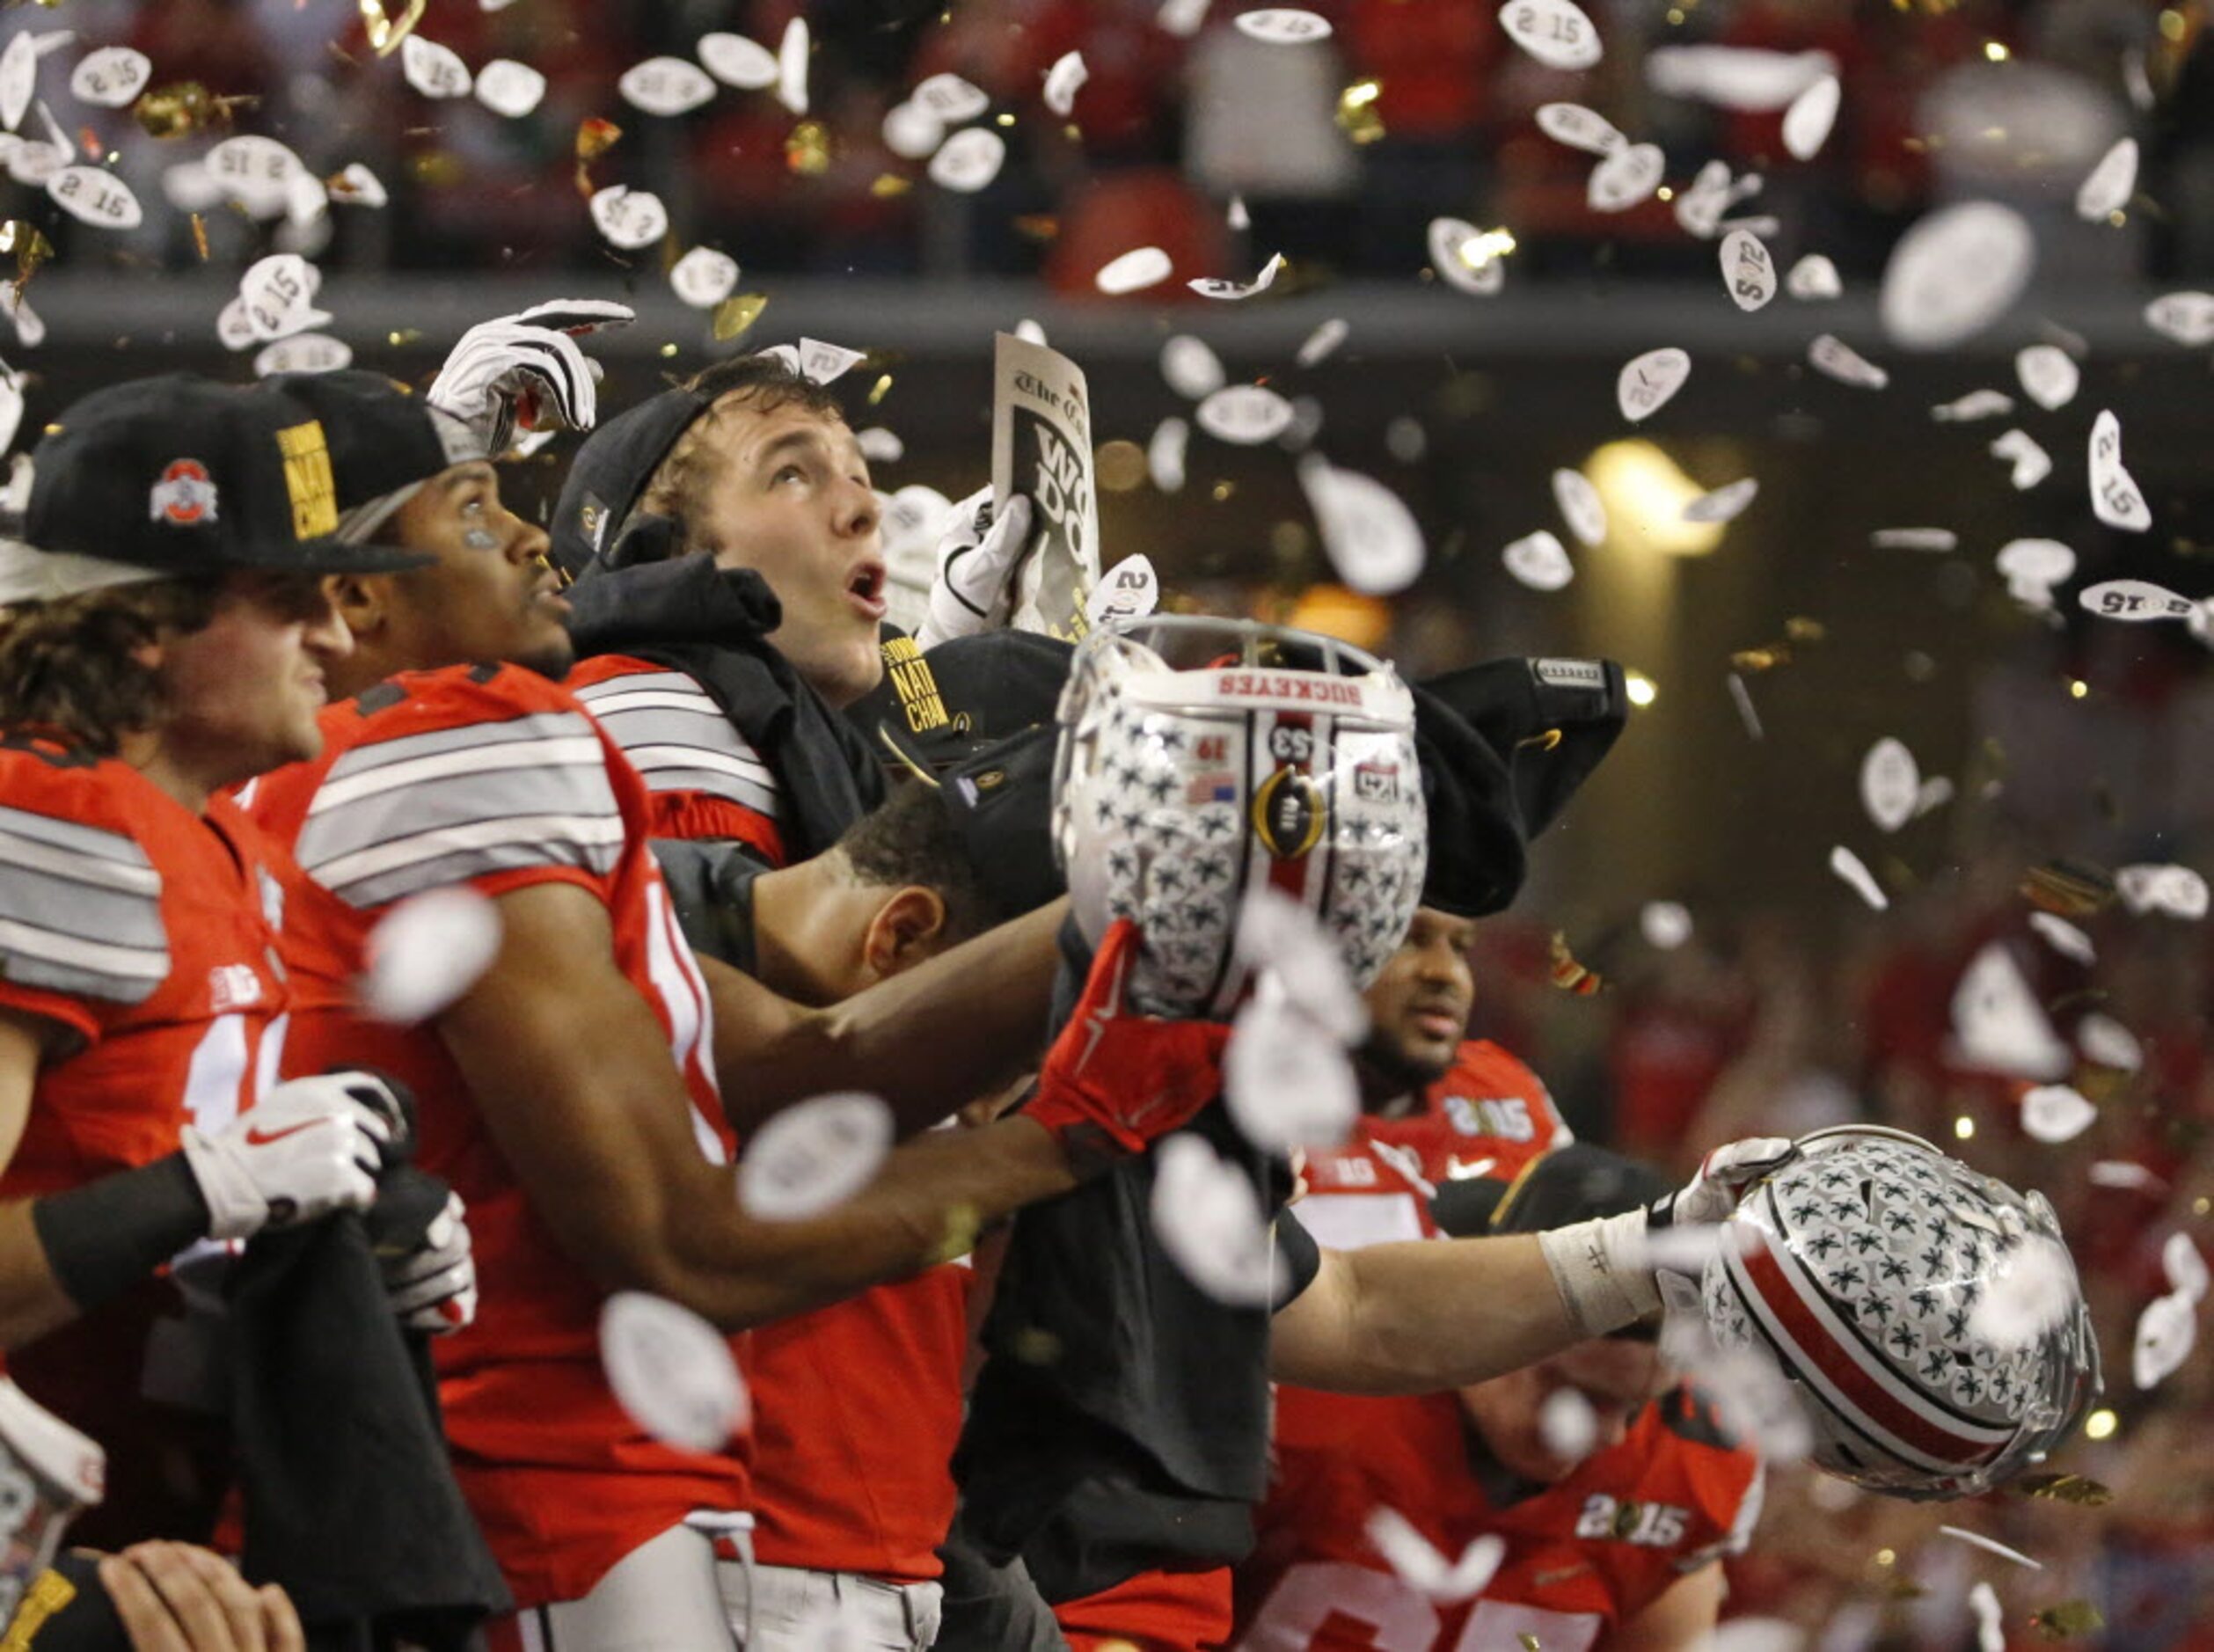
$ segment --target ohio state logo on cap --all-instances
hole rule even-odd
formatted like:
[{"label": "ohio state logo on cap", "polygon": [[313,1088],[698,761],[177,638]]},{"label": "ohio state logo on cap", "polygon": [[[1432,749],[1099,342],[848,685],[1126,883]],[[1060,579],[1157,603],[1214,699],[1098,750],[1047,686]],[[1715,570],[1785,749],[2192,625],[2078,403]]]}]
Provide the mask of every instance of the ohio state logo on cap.
[{"label": "ohio state logo on cap", "polygon": [[217,512],[217,491],[205,466],[194,458],[178,458],[168,464],[150,493],[150,516],[156,520],[165,520],[176,525],[192,525],[216,519]]}]

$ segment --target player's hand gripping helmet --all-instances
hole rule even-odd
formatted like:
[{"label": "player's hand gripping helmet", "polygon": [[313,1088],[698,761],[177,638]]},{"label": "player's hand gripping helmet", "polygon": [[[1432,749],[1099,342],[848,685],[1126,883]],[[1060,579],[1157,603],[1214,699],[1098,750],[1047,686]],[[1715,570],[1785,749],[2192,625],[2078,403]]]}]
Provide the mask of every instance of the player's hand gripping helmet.
[{"label": "player's hand gripping helmet", "polygon": [[1426,863],[1427,819],[1414,738],[1413,699],[1388,663],[1333,639],[1244,621],[1168,616],[1095,631],[1078,650],[1060,704],[1053,833],[1081,931],[1094,945],[1116,918],[1135,919],[1144,942],[1128,988],[1131,1006],[1146,1014],[1228,1019],[1246,983],[1232,949],[1240,903],[1263,883],[1302,903],[1340,943],[1354,981],[1365,988],[1399,945],[1417,906]]},{"label": "player's hand gripping helmet", "polygon": [[52,1564],[68,1522],[82,1509],[101,1501],[106,1461],[100,1446],[39,1405],[11,1381],[0,1377],[0,1629],[12,1619],[27,1588]]},{"label": "player's hand gripping helmet", "polygon": [[[2099,1356],[2079,1284],[2049,1202],[1976,1172],[1916,1136],[1879,1126],[1846,1126],[1807,1136],[1795,1159],[1744,1195],[1730,1222],[1741,1243],[1723,1245],[1705,1267],[1701,1300],[1709,1330],[1723,1347],[1763,1349],[1794,1385],[1814,1432],[1813,1458],[1828,1472],[1874,1490],[1916,1500],[1951,1498],[1989,1491],[2041,1458],[2066,1436],[2101,1387]],[[2009,1312],[1991,1308],[1994,1290],[2004,1291]]]}]

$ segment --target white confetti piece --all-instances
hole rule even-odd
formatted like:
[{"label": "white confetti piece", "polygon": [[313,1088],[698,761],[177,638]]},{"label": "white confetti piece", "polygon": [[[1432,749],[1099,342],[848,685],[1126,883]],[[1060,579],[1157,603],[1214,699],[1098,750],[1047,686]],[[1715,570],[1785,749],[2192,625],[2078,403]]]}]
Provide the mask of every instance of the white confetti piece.
[{"label": "white confetti piece", "polygon": [[1575,537],[1585,546],[1597,546],[1606,538],[1608,524],[1604,504],[1597,488],[1582,471],[1560,467],[1552,473],[1551,485],[1556,503]]},{"label": "white confetti piece", "polygon": [[36,79],[38,55],[31,34],[20,32],[10,39],[4,50],[0,52],[0,125],[11,132],[17,129],[29,106]]},{"label": "white confetti piece", "polygon": [[12,180],[31,187],[41,187],[57,172],[70,162],[72,150],[43,142],[25,141],[12,134],[0,134],[0,159],[4,159],[7,172]]},{"label": "white confetti piece", "polygon": [[145,55],[128,47],[109,47],[93,50],[79,62],[71,74],[70,87],[73,94],[82,101],[103,107],[123,107],[133,102],[150,79],[151,63]]},{"label": "white confetti piece", "polygon": [[1146,289],[1167,279],[1173,272],[1173,263],[1167,252],[1157,246],[1143,246],[1121,254],[1101,267],[1094,275],[1094,286],[1101,293],[1116,296]]},{"label": "white confetti piece", "polygon": [[1682,348],[1669,347],[1645,353],[1626,364],[1617,377],[1618,406],[1625,418],[1633,423],[1640,422],[1660,409],[1681,390],[1691,372],[1691,358]]},{"label": "white confetti piece", "polygon": [[[1737,1617],[1717,1625],[1711,1634],[1697,1638],[1698,1652],[1803,1652],[1807,1639],[1806,1631],[1798,1626],[1777,1618]],[[1764,1439],[1757,1444],[1765,1461],[1797,1461],[1807,1454],[1803,1444],[1794,1452],[1779,1453]]]},{"label": "white confetti piece", "polygon": [[1070,51],[1056,60],[1045,77],[1042,95],[1047,108],[1064,120],[1072,114],[1077,94],[1089,78],[1089,70],[1079,51]]},{"label": "white confetti piece", "polygon": [[216,327],[219,339],[227,349],[237,351],[252,347],[258,340],[243,296],[233,296],[218,314]]},{"label": "white confetti piece", "polygon": [[1188,444],[1189,427],[1184,419],[1173,417],[1163,420],[1156,428],[1148,442],[1147,460],[1149,479],[1160,493],[1170,493],[1180,492],[1186,479],[1186,455]]},{"label": "white confetti piece", "polygon": [[1629,140],[1604,116],[1583,106],[1563,101],[1540,105],[1535,112],[1536,125],[1548,136],[1561,143],[1595,155],[1606,156],[1624,148]]},{"label": "white confetti piece", "polygon": [[281,210],[293,179],[306,171],[297,156],[283,143],[258,135],[243,135],[219,142],[208,151],[202,161],[211,185],[223,196],[234,196],[255,216],[267,216]]},{"label": "white confetti piece", "polygon": [[776,55],[756,41],[734,33],[718,32],[702,35],[695,49],[699,61],[719,81],[742,90],[764,90],[777,84],[779,70]]},{"label": "white confetti piece", "polygon": [[1094,628],[1111,624],[1122,624],[1152,613],[1159,603],[1160,588],[1158,574],[1149,558],[1141,552],[1127,557],[1105,572],[1086,601],[1086,620]]},{"label": "white confetti piece", "polygon": [[1005,143],[998,132],[989,127],[975,127],[957,132],[945,141],[929,162],[928,177],[941,186],[960,193],[976,193],[997,179],[1005,158]]},{"label": "white confetti piece", "polygon": [[1236,445],[1259,445],[1281,435],[1292,422],[1293,408],[1282,396],[1263,386],[1241,384],[1230,386],[1211,394],[1197,406],[1195,416],[1201,429],[1218,440]]},{"label": "white confetti piece", "polygon": [[1693,931],[1693,921],[1687,909],[1678,903],[1662,901],[1644,903],[1640,914],[1640,933],[1648,944],[1661,951],[1675,951],[1689,940]]},{"label": "white confetti piece", "polygon": [[1592,1453],[1598,1441],[1598,1423],[1596,1412],[1583,1393],[1571,1385],[1554,1389],[1541,1404],[1538,1415],[1538,1434],[1547,1451],[1559,1462],[1580,1463]]},{"label": "white confetti piece", "polygon": [[451,49],[411,32],[401,43],[403,73],[407,84],[421,95],[433,99],[449,99],[467,96],[472,88],[472,76],[463,60]]},{"label": "white confetti piece", "polygon": [[2210,1286],[2210,1274],[2204,1257],[2188,1233],[2178,1232],[2170,1234],[2162,1247],[2163,1273],[2172,1290],[2196,1305],[2206,1297]]},{"label": "white confetti piece", "polygon": [[1691,186],[1677,194],[1671,208],[1680,227],[1699,239],[1712,239],[1719,231],[1723,216],[1737,202],[1760,191],[1764,180],[1756,173],[1733,179],[1728,165],[1719,160],[1711,160],[1702,166]]},{"label": "white confetti piece", "polygon": [[1295,1149],[1342,1144],[1360,1114],[1360,1086],[1343,1044],[1271,986],[1274,972],[1260,976],[1260,989],[1238,1012],[1223,1057],[1223,1083],[1226,1107],[1242,1135],[1256,1146],[1288,1158]]},{"label": "white confetti piece", "polygon": [[803,1220],[829,1210],[858,1194],[875,1175],[893,1144],[894,1124],[890,1112],[878,1097],[853,1093],[836,1093],[813,1098],[775,1114],[753,1134],[738,1165],[738,1198],[748,1213],[764,1221]]},{"label": "white confetti piece", "polygon": [[258,260],[241,278],[240,295],[252,340],[271,341],[325,324],[332,318],[314,309],[312,302],[321,282],[320,270],[296,254],[279,253]]},{"label": "white confetti piece", "polygon": [[1694,523],[1722,523],[1733,521],[1752,504],[1760,489],[1757,479],[1744,478],[1699,496],[1687,503],[1681,513],[1683,520]]},{"label": "white confetti piece", "polygon": [[1333,32],[1329,21],[1313,11],[1290,8],[1265,8],[1238,14],[1233,20],[1238,30],[1253,40],[1272,44],[1302,44],[1328,39]]},{"label": "white confetti piece", "polygon": [[1517,47],[1549,68],[1569,70],[1587,69],[1600,61],[1604,48],[1599,34],[1589,17],[1570,0],[1509,0],[1497,15],[1503,31]]},{"label": "white confetti piece", "polygon": [[1895,738],[1887,736],[1875,742],[1865,755],[1860,771],[1860,790],[1863,808],[1875,825],[1886,834],[1896,832],[1915,813],[1920,785],[1919,768],[1908,747]]},{"label": "white confetti piece", "polygon": [[2025,287],[2035,263],[2035,238],[2020,212],[1991,201],[1971,201],[1940,208],[1919,220],[1902,237],[1887,263],[1879,309],[1887,335],[1901,347],[1925,351],[1947,348],[1984,330],[2008,310]]},{"label": "white confetti piece", "polygon": [[[323,180],[303,170],[292,178],[287,186],[284,212],[288,230],[303,231],[327,215],[331,196]],[[312,250],[305,238],[289,241],[281,230],[275,243],[281,250],[301,252],[304,256]],[[318,246],[327,244],[327,231],[313,244]]]},{"label": "white confetti piece", "polygon": [[2103,1160],[2093,1163],[2086,1173],[2087,1180],[2093,1185],[2104,1188],[2158,1193],[2165,1190],[2167,1184],[2143,1166],[2128,1161]]},{"label": "white confetti piece", "polygon": [[2006,1640],[2001,1607],[1995,1592],[1988,1582],[1978,1582],[1969,1592],[1969,1604],[1977,1621],[1977,1652],[2006,1652]]},{"label": "white confetti piece", "polygon": [[1938,1527],[1939,1531],[2028,1569],[2043,1570],[2042,1563],[2013,1548],[1969,1530],[1948,1524],[1942,1524]]},{"label": "white confetti piece", "polygon": [[2199,347],[2214,342],[2214,293],[2197,291],[2179,291],[2161,296],[2147,304],[2143,317],[2149,326],[2186,347]]},{"label": "white confetti piece", "polygon": [[1195,35],[1206,18],[1212,0],[1163,0],[1156,15],[1156,25],[1165,33],[1180,39],[1187,39]]},{"label": "white confetti piece", "polygon": [[1688,98],[1721,107],[1755,113],[1785,110],[1822,77],[1834,73],[1838,63],[1827,52],[1813,51],[1792,54],[1748,48],[1704,45],[1657,47],[1648,52],[1644,66],[1648,85],[1664,95]]},{"label": "white confetti piece", "polygon": [[2193,869],[2181,865],[2142,863],[2119,868],[2115,874],[2115,889],[2128,910],[2135,915],[2157,910],[2188,921],[2196,921],[2207,914],[2210,893],[2205,880]]},{"label": "white confetti piece", "polygon": [[612,246],[625,250],[636,250],[656,243],[669,230],[667,209],[657,194],[621,186],[610,186],[596,191],[589,199],[589,210],[596,227]]},{"label": "white confetti piece", "polygon": [[2189,619],[2197,607],[2190,599],[2149,582],[2137,580],[2108,581],[2084,588],[2078,598],[2084,610],[2103,618],[2134,623]]},{"label": "white confetti piece", "polygon": [[1385,428],[1385,442],[1387,450],[1395,460],[1406,465],[1419,463],[1427,454],[1429,445],[1427,432],[1420,421],[1407,415],[1398,415],[1391,420]]},{"label": "white confetti piece", "polygon": [[121,179],[99,167],[75,164],[57,171],[46,183],[47,194],[76,219],[101,229],[127,230],[137,227],[142,220],[142,209],[135,196]]},{"label": "white confetti piece", "polygon": [[2029,926],[2063,956],[2088,966],[2095,963],[2095,949],[2090,937],[2077,926],[2053,914],[2042,912],[2032,912],[2028,920]]},{"label": "white confetti piece", "polygon": [[1918,791],[1912,817],[1918,818],[1951,800],[1955,789],[1952,782],[1947,777],[1937,776],[1925,778]]},{"label": "white confetti piece", "polygon": [[1933,527],[1899,527],[1875,530],[1869,537],[1874,548],[1904,550],[1936,553],[1950,552],[1957,548],[1959,536],[1951,530]]},{"label": "white confetti piece", "polygon": [[720,1451],[748,1423],[750,1406],[727,1340],[698,1315],[673,1302],[642,1292],[626,1290],[611,1293],[602,1308],[599,1329],[601,1357],[612,1393],[631,1419],[651,1436],[679,1450],[704,1453]]},{"label": "white confetti piece", "polygon": [[1810,160],[1820,151],[1833,127],[1841,102],[1841,84],[1835,75],[1824,75],[1792,99],[1781,123],[1781,136],[1787,152],[1801,161]]},{"label": "white confetti piece", "polygon": [[1164,342],[1158,363],[1164,379],[1173,391],[1189,400],[1198,401],[1223,388],[1227,377],[1218,356],[1204,341],[1188,334],[1177,334]]},{"label": "white confetti piece", "polygon": [[2011,413],[2015,406],[2013,398],[1996,390],[1979,389],[1947,403],[1937,405],[1931,409],[1932,418],[1941,422],[1968,422]]},{"label": "white confetti piece", "polygon": [[1275,1285],[1271,1236],[1253,1185],[1236,1165],[1223,1161],[1207,1142],[1187,1131],[1166,1137],[1154,1150],[1156,1174],[1151,1199],[1151,1224],[1162,1248],[1194,1286],[1216,1299],[1232,1305],[1263,1306],[1273,1301]]},{"label": "white confetti piece", "polygon": [[1202,296],[1213,300],[1240,301],[1268,290],[1285,265],[1286,259],[1281,252],[1271,258],[1252,281],[1244,283],[1217,278],[1197,278],[1187,282],[1188,289]]},{"label": "white confetti piece", "polygon": [[776,95],[779,102],[793,114],[806,114],[809,106],[808,70],[812,40],[805,18],[796,16],[788,22],[778,44]]},{"label": "white confetti piece", "polygon": [[2119,421],[2111,411],[2102,410],[2095,418],[2089,442],[2090,490],[2095,516],[2107,525],[2131,531],[2146,531],[2152,524],[2151,512],[2144,496],[2122,461]]},{"label": "white confetti piece", "polygon": [[2042,344],[2024,347],[2015,357],[2016,373],[2025,392],[2038,406],[2050,412],[2064,406],[2076,395],[2079,382],[2079,369],[2067,353],[2052,345]]},{"label": "white confetti piece", "polygon": [[1777,274],[1768,250],[1757,237],[1743,230],[1733,230],[1723,238],[1720,248],[1720,261],[1724,281],[1732,299],[1743,311],[1760,310],[1774,297],[1777,289]]},{"label": "white confetti piece", "polygon": [[1786,275],[1784,287],[1791,297],[1802,302],[1817,302],[1835,299],[1842,295],[1842,282],[1832,260],[1822,254],[1808,254],[1798,259]]},{"label": "white confetti piece", "polygon": [[1574,567],[1559,538],[1548,530],[1540,530],[1509,543],[1502,552],[1502,564],[1516,580],[1532,589],[1548,592],[1561,589],[1574,579]]},{"label": "white confetti piece", "polygon": [[2083,1016],[2076,1029],[2077,1043],[2085,1058],[2094,1064],[2125,1072],[2137,1071],[2144,1063],[2144,1047],[2129,1029],[2112,1017],[2095,1011]]},{"label": "white confetti piece", "polygon": [[4,311],[14,328],[18,341],[25,348],[35,348],[42,343],[47,334],[46,324],[28,303],[18,287],[6,289],[4,296],[0,296],[0,310]]},{"label": "white confetti piece", "polygon": [[394,1025],[414,1026],[433,1018],[463,998],[492,964],[501,947],[502,925],[494,903],[471,888],[457,885],[409,897],[392,907],[370,932],[366,945],[366,968],[356,986],[363,1012],[376,1020]]},{"label": "white confetti piece", "polygon": [[904,457],[904,443],[895,433],[885,427],[872,427],[856,433],[856,445],[864,458],[873,464],[895,464]]},{"label": "white confetti piece", "polygon": [[2137,1322],[2131,1359],[2132,1378],[2139,1390],[2152,1389],[2181,1366],[2196,1341],[2196,1304],[2185,1293],[2173,1291],[2149,1303]]},{"label": "white confetti piece", "polygon": [[256,355],[252,365],[257,378],[281,373],[318,373],[341,369],[352,365],[352,349],[342,340],[322,333],[302,333],[268,345]]},{"label": "white confetti piece", "polygon": [[343,170],[331,193],[339,201],[374,208],[384,207],[388,202],[388,194],[381,181],[370,169],[362,163],[349,163]]},{"label": "white confetti piece", "polygon": [[1331,355],[1342,343],[1349,332],[1349,324],[1341,318],[1332,318],[1319,325],[1301,344],[1295,359],[1300,368],[1312,368]]},{"label": "white confetti piece", "polygon": [[1665,173],[1665,155],[1656,144],[1640,143],[1621,148],[1606,155],[1592,170],[1587,182],[1587,203],[1592,210],[1603,213],[1622,213],[1653,197]]},{"label": "white confetti piece", "polygon": [[1225,226],[1233,232],[1241,234],[1250,230],[1250,215],[1242,194],[1233,193],[1231,196],[1225,212]]},{"label": "white confetti piece", "polygon": [[1498,242],[1468,222],[1454,217],[1442,217],[1431,220],[1427,230],[1428,250],[1432,268],[1450,285],[1462,291],[1479,296],[1494,295],[1502,287],[1505,269]]},{"label": "white confetti piece", "polygon": [[2043,448],[2025,431],[2013,428],[1991,442],[1988,450],[1993,457],[2010,463],[2010,483],[2017,491],[2025,491],[2038,485],[2050,474],[2053,462]]},{"label": "white confetti piece", "polygon": [[1726,676],[1726,684],[1749,738],[1758,742],[1765,737],[1756,707],[1743,679],[1737,673],[1732,672]]},{"label": "white confetti piece", "polygon": [[2020,1120],[2024,1129],[2033,1139],[2050,1144],[2064,1144],[2079,1135],[2097,1120],[2097,1109],[2075,1089],[2066,1085],[2053,1084],[2032,1087],[2021,1096]]},{"label": "white confetti piece", "polygon": [[2078,1300],[2073,1270],[2065,1247],[2040,1235],[2031,1235],[2003,1265],[1969,1310],[1969,1330],[2000,1350],[2012,1351],[2033,1344],[2072,1312]]},{"label": "white confetti piece", "polygon": [[1866,866],[1853,852],[1843,845],[1835,845],[1831,850],[1829,863],[1830,871],[1851,886],[1871,909],[1881,911],[1889,909],[1889,897],[1878,884]]},{"label": "white confetti piece", "polygon": [[2007,581],[2009,593],[2015,600],[2033,609],[2050,610],[2053,605],[2052,588],[2073,574],[2077,560],[2072,549],[2060,542],[2038,537],[2011,541],[1997,554],[1996,567]]},{"label": "white confetti piece", "polygon": [[810,382],[821,385],[829,385],[866,359],[866,353],[840,347],[803,336],[798,344],[797,371]]},{"label": "white confetti piece", "polygon": [[518,119],[531,113],[542,101],[548,85],[544,74],[530,65],[512,59],[501,58],[486,62],[476,77],[473,92],[478,101],[493,113],[508,119]]},{"label": "white confetti piece", "polygon": [[734,289],[741,270],[735,260],[719,250],[702,246],[691,249],[669,270],[670,287],[683,303],[698,309],[712,309]]},{"label": "white confetti piece", "polygon": [[11,447],[19,430],[25,408],[23,377],[18,371],[0,362],[0,454]]},{"label": "white confetti piece", "polygon": [[932,156],[946,139],[945,125],[931,112],[911,100],[895,105],[885,115],[880,130],[887,147],[902,158],[917,161]]},{"label": "white confetti piece", "polygon": [[912,94],[912,100],[935,115],[946,126],[958,126],[978,118],[990,108],[990,98],[980,88],[959,76],[947,72],[932,75],[918,84]]},{"label": "white confetti piece", "polygon": [[716,96],[715,79],[698,65],[686,59],[661,55],[633,65],[618,78],[617,89],[625,102],[647,114],[657,116],[676,116],[704,106]]},{"label": "white confetti piece", "polygon": [[1413,1524],[1395,1510],[1380,1504],[1370,1512],[1364,1529],[1370,1542],[1399,1580],[1432,1600],[1448,1604],[1470,1599],[1479,1595],[1493,1578],[1506,1554],[1505,1540],[1496,1534],[1484,1533],[1470,1542],[1458,1561],[1449,1562]]},{"label": "white confetti piece", "polygon": [[1955,1064],[2039,1082],[2050,1082],[2063,1078],[2073,1065],[2070,1048],[2057,1035],[2037,998],[2007,947],[1995,940],[1982,947],[1965,969],[1951,998],[1952,1057]]},{"label": "white confetti piece", "polygon": [[1825,376],[1852,387],[1881,390],[1888,386],[1889,374],[1882,369],[1873,364],[1833,335],[1825,333],[1816,337],[1808,347],[1808,362]]},{"label": "white confetti piece", "polygon": [[1323,546],[1341,580],[1352,590],[1366,595],[1391,595],[1405,589],[1419,577],[1426,557],[1424,539],[1411,510],[1392,490],[1367,475],[1334,467],[1317,455],[1307,455],[1298,465],[1298,479],[1316,518]]},{"label": "white confetti piece", "polygon": [[2123,210],[2135,189],[2139,161],[2138,145],[2133,137],[2123,137],[2110,148],[2079,187],[2073,205],[2078,216],[2088,222],[2100,223]]}]

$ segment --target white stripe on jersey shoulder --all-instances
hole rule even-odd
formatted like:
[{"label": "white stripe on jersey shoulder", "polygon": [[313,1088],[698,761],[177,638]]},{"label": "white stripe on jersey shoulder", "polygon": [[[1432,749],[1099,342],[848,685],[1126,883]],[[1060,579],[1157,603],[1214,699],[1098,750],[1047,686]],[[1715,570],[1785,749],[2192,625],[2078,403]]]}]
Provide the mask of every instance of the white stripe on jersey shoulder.
[{"label": "white stripe on jersey shoulder", "polygon": [[43,990],[126,1004],[142,1003],[170,973],[171,960],[161,909],[163,881],[142,844],[126,833],[0,805],[0,978]]},{"label": "white stripe on jersey shoulder", "polygon": [[353,906],[375,907],[428,888],[445,887],[497,872],[559,864],[580,866],[602,875],[614,867],[627,838],[625,824],[618,814],[601,816],[519,815],[432,828],[320,862],[310,869],[311,876]]},{"label": "white stripe on jersey shoulder", "polygon": [[613,677],[574,691],[578,697],[625,753],[652,791],[701,793],[727,799],[773,818],[778,815],[778,783],[774,771],[712,697],[687,673],[665,670]]}]

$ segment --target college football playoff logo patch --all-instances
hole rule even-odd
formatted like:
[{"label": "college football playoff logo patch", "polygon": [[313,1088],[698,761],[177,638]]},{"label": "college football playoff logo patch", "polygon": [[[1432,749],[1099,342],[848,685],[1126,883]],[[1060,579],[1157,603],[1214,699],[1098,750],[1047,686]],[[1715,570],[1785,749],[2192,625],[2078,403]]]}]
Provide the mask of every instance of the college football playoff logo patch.
[{"label": "college football playoff logo patch", "polygon": [[217,519],[217,492],[206,467],[197,459],[179,458],[170,462],[150,493],[150,518],[180,526],[190,526]]}]

